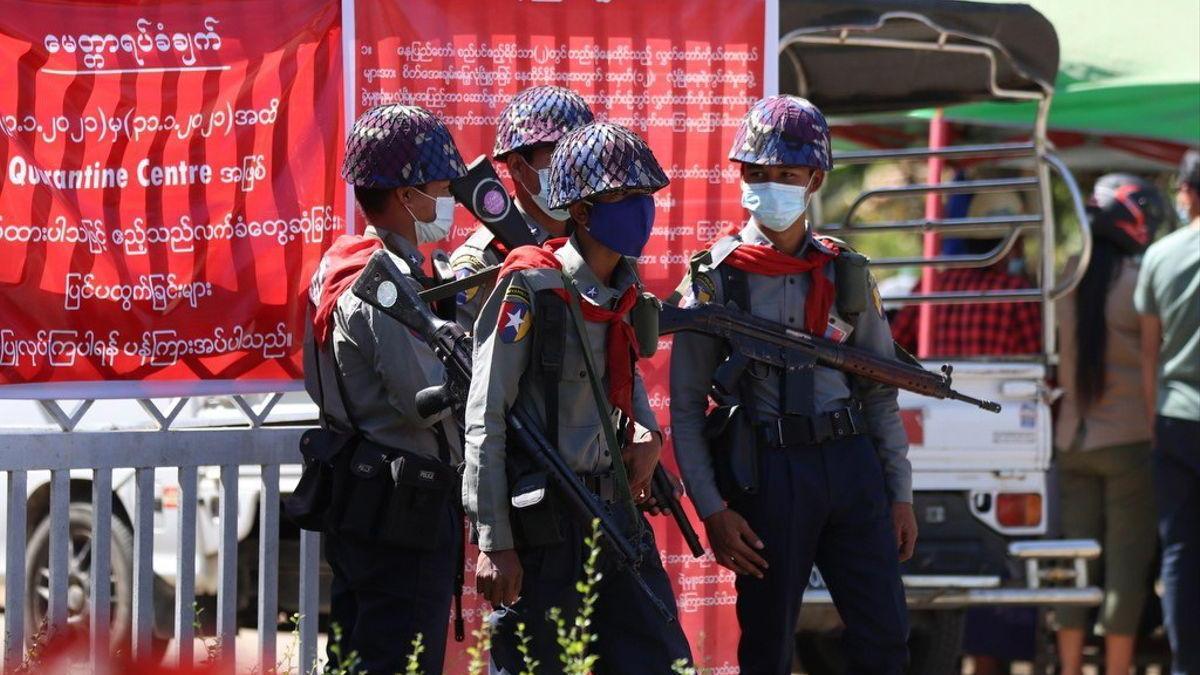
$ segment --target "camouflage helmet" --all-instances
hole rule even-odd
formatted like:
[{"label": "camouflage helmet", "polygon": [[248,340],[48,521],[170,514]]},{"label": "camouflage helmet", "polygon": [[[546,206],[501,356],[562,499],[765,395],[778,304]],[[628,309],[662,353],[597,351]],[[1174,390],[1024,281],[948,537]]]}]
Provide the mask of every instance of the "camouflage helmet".
[{"label": "camouflage helmet", "polygon": [[1170,209],[1166,199],[1159,189],[1148,181],[1130,174],[1114,173],[1101,176],[1095,184],[1089,206],[1093,236],[1110,241],[1129,254],[1138,254],[1146,249],[1158,228],[1166,222]]},{"label": "camouflage helmet", "polygon": [[806,99],[790,95],[776,95],[759,100],[750,108],[736,134],[729,158],[734,161],[762,165],[778,165],[801,166],[828,171],[832,168],[829,127],[824,117],[817,107]]},{"label": "camouflage helmet", "polygon": [[545,85],[532,87],[519,92],[507,105],[501,113],[497,125],[493,157],[500,160],[512,152],[536,146],[557,143],[567,132],[593,121],[593,113],[579,94],[561,87]]},{"label": "camouflage helmet", "polygon": [[347,139],[345,156],[341,175],[345,181],[357,187],[387,189],[427,184],[432,181],[456,179],[466,173],[465,165],[447,128],[437,116],[421,107],[395,104],[372,107],[355,121]]},{"label": "camouflage helmet", "polygon": [[668,184],[668,179],[645,141],[629,129],[608,122],[594,122],[569,132],[559,142],[550,161],[550,186],[548,200],[551,209],[562,209],[586,198],[602,195],[624,189],[641,189],[655,192]]}]

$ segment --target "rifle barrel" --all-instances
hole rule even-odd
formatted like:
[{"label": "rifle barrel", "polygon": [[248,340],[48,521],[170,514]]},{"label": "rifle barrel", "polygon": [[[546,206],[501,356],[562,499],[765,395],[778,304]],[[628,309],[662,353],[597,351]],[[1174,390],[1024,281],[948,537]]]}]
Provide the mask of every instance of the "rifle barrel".
[{"label": "rifle barrel", "polygon": [[[992,412],[1000,412],[1000,404],[970,397],[953,390],[947,377],[922,368],[786,327],[769,320],[719,305],[704,305],[700,308],[686,309],[664,305],[660,317],[660,335],[683,331],[698,332],[726,339],[735,345],[739,339],[775,348],[803,353],[822,365],[901,389],[936,398],[963,401]],[[775,357],[769,349],[756,348],[743,352],[752,358],[769,362]]]}]

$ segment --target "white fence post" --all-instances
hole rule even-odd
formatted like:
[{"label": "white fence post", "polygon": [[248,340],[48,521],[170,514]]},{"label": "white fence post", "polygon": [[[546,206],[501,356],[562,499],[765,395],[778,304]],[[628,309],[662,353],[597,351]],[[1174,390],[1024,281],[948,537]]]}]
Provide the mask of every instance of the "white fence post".
[{"label": "white fence post", "polygon": [[260,672],[276,670],[276,630],[278,623],[278,576],[269,572],[278,568],[279,541],[277,535],[269,537],[266,533],[279,533],[279,464],[261,465],[262,487],[259,509],[259,546],[258,622],[259,638]]},{"label": "white fence post", "polygon": [[7,517],[6,562],[5,653],[4,667],[6,671],[12,672],[24,661],[25,625],[26,578],[25,569],[27,517],[27,472],[23,470],[7,471]]},{"label": "white fence post", "polygon": [[178,663],[183,668],[188,668],[193,664],[194,651],[196,535],[197,487],[197,466],[182,466],[178,468],[179,501],[177,509],[178,521],[178,542],[176,566],[175,635],[178,646]]},{"label": "white fence post", "polygon": [[219,528],[218,559],[217,635],[220,646],[220,657],[223,668],[232,673],[236,665],[238,553],[238,507],[239,467],[235,464],[225,464],[220,469],[219,505],[218,510]]},{"label": "white fence post", "polygon": [[106,672],[110,652],[110,612],[106,610],[111,606],[111,579],[112,470],[108,468],[94,469],[92,488],[93,513],[91,570],[92,578],[89,601],[91,606],[90,645],[90,657],[93,672]]}]

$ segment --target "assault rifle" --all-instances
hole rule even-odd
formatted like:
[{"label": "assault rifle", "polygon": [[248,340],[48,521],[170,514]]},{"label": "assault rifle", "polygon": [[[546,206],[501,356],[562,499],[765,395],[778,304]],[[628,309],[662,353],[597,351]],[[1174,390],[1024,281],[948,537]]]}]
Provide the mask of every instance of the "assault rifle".
[{"label": "assault rifle", "polygon": [[[445,366],[447,383],[418,393],[416,403],[418,411],[425,416],[445,409],[448,403],[459,408],[465,404],[472,372],[472,340],[457,323],[440,319],[432,313],[385,251],[376,251],[352,288],[354,294],[417,334],[428,343]],[[578,518],[586,525],[598,520],[600,530],[620,566],[630,574],[667,622],[676,621],[676,614],[650,588],[638,570],[641,559],[637,544],[628,538],[597,496],[591,492],[550,443],[532,417],[519,407],[513,405],[507,416],[508,427],[519,446],[535,464],[545,471]]]},{"label": "assault rifle", "polygon": [[[519,211],[501,182],[490,159],[485,155],[479,155],[468,167],[467,173],[451,182],[450,189],[456,200],[471,212],[481,224],[492,232],[496,239],[510,249],[525,245],[540,245],[540,231],[531,228]],[[694,557],[698,558],[704,556],[704,549],[694,528],[683,509],[665,470],[660,464],[656,467],[651,485],[651,495],[659,507],[669,511]],[[420,298],[429,303],[440,301],[474,287],[495,282],[500,266],[494,265],[472,275],[443,284],[422,292]],[[434,392],[426,396],[427,406],[441,405],[435,411],[450,405],[449,391]]]},{"label": "assault rifle", "polygon": [[952,366],[943,364],[941,374],[927,370],[899,348],[897,354],[903,361],[884,358],[869,352],[784,326],[739,310],[734,306],[705,304],[685,309],[669,305],[661,306],[659,329],[660,336],[682,331],[696,332],[723,338],[729,343],[732,354],[714,375],[714,384],[721,393],[730,394],[734,391],[734,384],[750,361],[758,361],[780,368],[793,367],[807,361],[880,383],[935,398],[961,401],[995,413],[1000,412],[1001,406],[997,403],[968,396],[952,389]]}]

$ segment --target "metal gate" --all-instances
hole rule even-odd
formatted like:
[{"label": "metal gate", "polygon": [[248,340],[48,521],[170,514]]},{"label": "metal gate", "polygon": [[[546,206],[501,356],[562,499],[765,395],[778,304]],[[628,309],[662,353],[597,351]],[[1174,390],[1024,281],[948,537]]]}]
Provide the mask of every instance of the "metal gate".
[{"label": "metal gate", "polygon": [[[190,665],[194,659],[196,544],[198,500],[197,488],[199,467],[220,467],[217,506],[218,552],[216,631],[221,668],[231,670],[236,664],[239,478],[246,466],[261,472],[257,519],[258,619],[257,672],[276,669],[276,630],[279,606],[278,570],[280,551],[280,466],[298,463],[297,442],[305,426],[262,426],[281,394],[272,394],[258,411],[240,396],[233,398],[250,423],[243,427],[179,429],[171,427],[186,398],[165,415],[149,400],[138,401],[157,423],[159,430],[79,432],[73,430],[92,402],[84,401],[70,416],[54,401],[39,401],[63,431],[0,434],[0,470],[7,479],[6,594],[4,652],[5,669],[15,668],[24,661],[29,637],[41,630],[53,638],[69,628],[68,588],[72,548],[68,526],[72,483],[90,472],[91,504],[94,514],[90,554],[92,580],[109,579],[114,495],[113,470],[132,469],[135,495],[130,514],[133,537],[131,653],[136,660],[150,658],[154,623],[153,523],[155,503],[154,469],[171,466],[178,470],[177,542],[173,624],[179,663]],[[26,625],[27,492],[31,472],[49,471],[49,579],[45,627]],[[313,672],[317,657],[319,534],[301,531],[299,552],[299,666],[302,673]],[[88,617],[88,657],[93,670],[102,671],[111,663],[109,610],[112,601],[110,583],[90,583]]]}]

